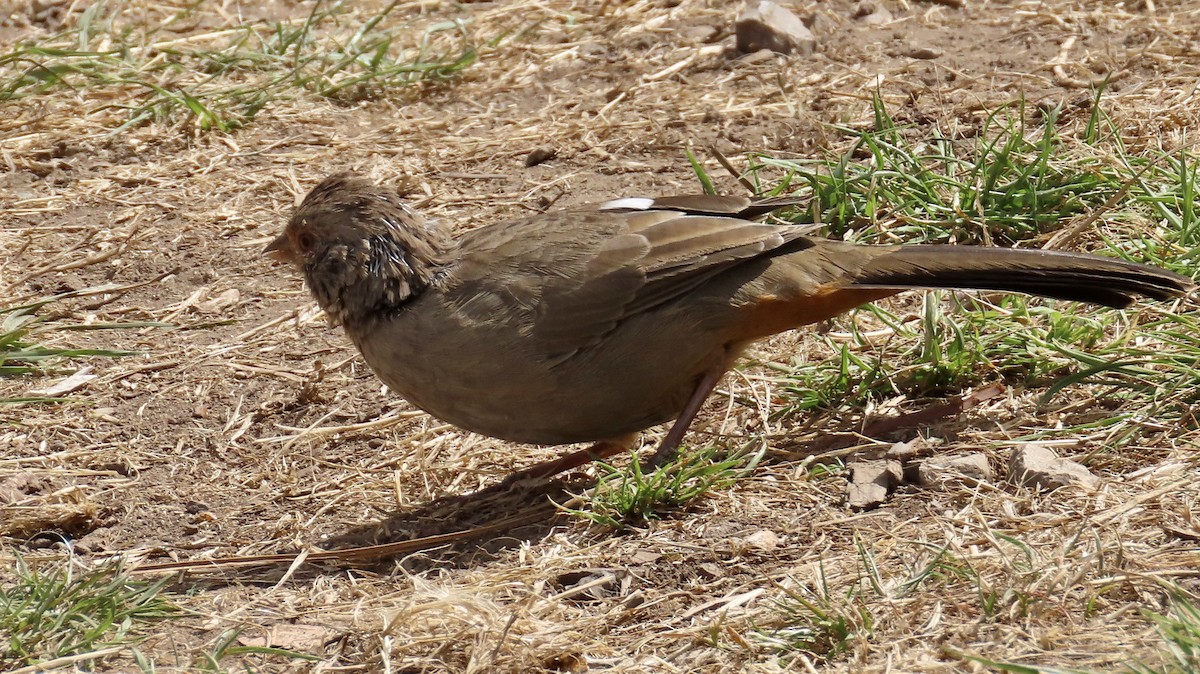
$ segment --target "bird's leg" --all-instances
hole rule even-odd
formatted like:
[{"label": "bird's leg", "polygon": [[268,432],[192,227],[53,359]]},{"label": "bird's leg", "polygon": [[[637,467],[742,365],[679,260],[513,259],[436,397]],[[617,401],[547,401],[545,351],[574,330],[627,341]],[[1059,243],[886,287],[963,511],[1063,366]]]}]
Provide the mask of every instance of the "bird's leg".
[{"label": "bird's leg", "polygon": [[[731,349],[722,361],[702,374],[684,408],[653,455],[642,466],[645,472],[651,472],[672,460],[694,418],[709,395],[721,379],[737,351]],[[570,453],[509,475],[501,482],[485,491],[503,490],[520,481],[547,478],[600,459],[609,457],[632,448],[638,437],[637,432],[618,438],[599,442],[585,449]]]},{"label": "bird's leg", "polygon": [[710,369],[701,376],[692,394],[679,417],[675,421],[653,455],[641,465],[646,473],[659,468],[674,459],[677,451],[691,423],[705,401],[721,379],[726,370],[722,365]]},{"label": "bird's leg", "polygon": [[629,450],[634,446],[639,434],[633,433],[614,439],[599,442],[585,449],[576,451],[511,474],[493,488],[499,490],[521,481],[547,478],[592,462]]}]

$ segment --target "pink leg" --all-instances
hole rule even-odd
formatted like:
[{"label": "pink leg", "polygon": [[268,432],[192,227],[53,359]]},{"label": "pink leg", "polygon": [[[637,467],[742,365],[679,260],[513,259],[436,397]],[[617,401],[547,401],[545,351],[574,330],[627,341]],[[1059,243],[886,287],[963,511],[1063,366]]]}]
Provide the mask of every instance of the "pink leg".
[{"label": "pink leg", "polygon": [[[547,478],[632,448],[639,434],[634,433],[617,439],[600,442],[586,449],[577,451],[512,474],[487,491],[500,490],[520,481]],[[642,464],[647,473],[658,468],[673,459],[691,423],[707,398],[725,373],[726,367],[718,366],[707,371],[702,375],[686,405],[653,455]]]},{"label": "pink leg", "polygon": [[715,368],[705,372],[697,383],[696,387],[680,415],[675,421],[656,451],[642,466],[648,471],[659,468],[673,459],[692,421],[709,395],[723,376],[726,368]]}]

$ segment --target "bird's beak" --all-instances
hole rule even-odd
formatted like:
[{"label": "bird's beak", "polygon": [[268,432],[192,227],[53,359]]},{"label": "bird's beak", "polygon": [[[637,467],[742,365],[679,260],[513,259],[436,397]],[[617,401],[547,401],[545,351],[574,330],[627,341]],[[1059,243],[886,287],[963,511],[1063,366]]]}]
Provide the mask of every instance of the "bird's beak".
[{"label": "bird's beak", "polygon": [[295,252],[288,237],[285,232],[272,241],[263,251],[263,255],[284,263],[294,264],[296,260]]}]

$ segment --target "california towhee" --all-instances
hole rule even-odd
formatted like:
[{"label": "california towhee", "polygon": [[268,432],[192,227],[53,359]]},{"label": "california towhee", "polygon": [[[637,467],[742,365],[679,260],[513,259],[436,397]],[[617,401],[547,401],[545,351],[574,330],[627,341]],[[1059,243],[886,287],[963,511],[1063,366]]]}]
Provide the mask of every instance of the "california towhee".
[{"label": "california towhee", "polygon": [[319,305],[349,336],[374,372],[394,391],[430,414],[471,431],[516,442],[543,444],[600,442],[594,447],[524,471],[521,476],[546,476],[629,447],[639,430],[675,420],[650,464],[659,465],[672,455],[702,403],[744,349],[755,340],[836,316],[857,306],[913,288],[964,288],[1019,292],[1121,308],[1142,296],[1166,301],[1196,287],[1190,279],[1162,269],[1094,255],[1039,250],[941,245],[867,246],[809,236],[802,227],[756,223],[751,219],[798,200],[719,197],[626,198],[479,227],[453,241],[402,203],[396,193],[344,172],[325,179],[306,196],[283,232],[264,252],[299,267]]}]

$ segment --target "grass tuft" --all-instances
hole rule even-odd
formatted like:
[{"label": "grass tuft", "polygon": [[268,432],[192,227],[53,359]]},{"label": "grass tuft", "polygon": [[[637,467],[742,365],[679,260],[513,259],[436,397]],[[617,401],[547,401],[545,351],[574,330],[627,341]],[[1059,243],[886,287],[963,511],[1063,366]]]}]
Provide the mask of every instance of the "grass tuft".
[{"label": "grass tuft", "polygon": [[[1171,598],[1169,614],[1162,614],[1145,609],[1141,610],[1142,615],[1156,627],[1163,641],[1163,648],[1158,652],[1159,662],[1151,664],[1141,659],[1128,664],[1120,671],[1130,674],[1193,674],[1200,670],[1200,608],[1182,592],[1175,592]],[[977,663],[998,671],[1019,674],[1098,674],[1093,671],[1040,666],[1013,662],[1005,662],[962,653],[955,653],[965,660]]]},{"label": "grass tuft", "polygon": [[[803,160],[757,157],[746,177],[756,185],[775,185],[767,193],[810,192],[814,202],[797,222],[821,223],[830,236],[873,243],[948,242],[1005,245],[1089,244],[1103,254],[1159,265],[1195,278],[1197,254],[1196,194],[1197,157],[1188,149],[1139,157],[1127,153],[1096,104],[1086,144],[1059,135],[1055,110],[1030,112],[1020,103],[991,112],[973,137],[954,140],[938,133],[930,140],[914,140],[910,131],[896,124],[882,103],[876,99],[874,125],[865,131],[840,127],[850,146],[833,159]],[[1200,312],[1147,305],[1137,314],[1016,296],[986,295],[977,299],[958,293],[927,293],[918,313],[895,314],[874,306],[858,312],[889,334],[885,342],[860,334],[857,319],[846,320],[848,335],[824,340],[834,362],[798,363],[784,374],[788,404],[776,410],[777,417],[822,410],[836,411],[893,396],[941,396],[996,378],[1016,386],[1048,387],[1040,402],[1046,404],[1069,387],[1092,385],[1104,416],[1093,415],[1079,423],[1112,428],[1107,444],[1116,447],[1141,437],[1148,428],[1133,421],[1151,415],[1194,428],[1197,422],[1191,410],[1200,398]],[[1039,437],[1080,433],[1076,424],[1040,432]]]},{"label": "grass tuft", "polygon": [[1164,642],[1163,664],[1157,668],[1138,663],[1131,666],[1130,671],[1136,674],[1189,674],[1200,671],[1200,609],[1185,593],[1177,592],[1172,597],[1169,613],[1163,614],[1143,609],[1142,614],[1155,625]]},{"label": "grass tuft", "polygon": [[[135,355],[136,351],[109,349],[87,349],[42,346],[37,338],[40,334],[55,330],[86,330],[129,329],[149,327],[167,327],[164,323],[144,322],[67,324],[48,320],[36,312],[47,305],[79,293],[67,293],[37,300],[31,303],[6,308],[0,307],[0,378],[26,376],[62,374],[72,371],[52,366],[65,359],[96,357],[119,357]],[[14,404],[34,402],[50,402],[58,399],[32,396],[28,397],[0,397],[0,404]]]},{"label": "grass tuft", "polygon": [[171,603],[159,596],[169,577],[153,583],[135,582],[123,574],[118,566],[110,565],[81,573],[68,562],[44,571],[33,569],[18,557],[15,582],[0,587],[0,630],[7,647],[0,651],[0,665],[7,667],[34,665],[55,658],[81,654],[101,648],[137,642],[147,634],[146,625],[175,615],[179,611]]},{"label": "grass tuft", "polygon": [[874,620],[867,601],[856,586],[843,596],[834,595],[826,585],[823,570],[816,580],[818,588],[803,587],[784,590],[786,595],[775,603],[779,626],[761,627],[755,631],[755,640],[774,651],[787,663],[801,653],[825,663],[834,660],[850,650],[856,640],[870,638],[874,627]]},{"label": "grass tuft", "polygon": [[761,455],[753,452],[727,455],[716,447],[706,447],[701,449],[681,452],[677,459],[647,474],[635,455],[628,469],[619,469],[608,464],[596,463],[602,474],[597,485],[586,498],[585,508],[567,510],[571,513],[601,527],[622,530],[641,522],[660,517],[665,512],[682,507],[711,491],[730,485],[753,469]]},{"label": "grass tuft", "polygon": [[50,36],[22,42],[0,56],[0,101],[15,101],[69,89],[107,101],[91,113],[113,108],[122,112],[114,132],[156,121],[184,120],[203,130],[231,131],[246,124],[272,102],[310,95],[343,103],[386,96],[389,91],[420,82],[451,80],[477,60],[477,49],[461,22],[442,22],[427,27],[416,44],[406,44],[403,37],[411,32],[402,20],[395,1],[357,23],[349,2],[314,3],[308,15],[300,20],[248,23],[186,39],[166,39],[163,34],[196,17],[194,5],[160,24],[128,26],[123,15],[101,3],[93,4],[69,29]]},{"label": "grass tuft", "polygon": [[[972,141],[957,141],[937,133],[932,138],[910,139],[909,131],[896,124],[880,100],[875,99],[875,125],[870,129],[835,128],[852,139],[850,146],[838,158],[807,160],[781,159],[759,155],[749,169],[755,183],[778,182],[772,193],[780,193],[798,183],[814,197],[807,221],[824,223],[830,235],[875,243],[955,242],[1009,245],[1058,229],[1063,221],[1102,206],[1121,187],[1127,175],[1099,157],[1076,157],[1056,131],[1057,111],[1048,111],[1034,130],[1023,104],[1008,105],[990,113]],[[768,169],[779,177],[768,180],[760,175]]]},{"label": "grass tuft", "polygon": [[[221,662],[227,658],[243,656],[261,656],[280,657],[288,659],[306,661],[316,661],[322,659],[317,656],[288,649],[258,646],[248,646],[238,645],[238,640],[241,635],[241,631],[236,629],[222,631],[215,640],[211,648],[201,653],[197,661],[191,664],[197,671],[218,673],[230,671]],[[143,671],[148,671],[147,667],[142,665]],[[253,671],[247,664],[247,671]]]}]

